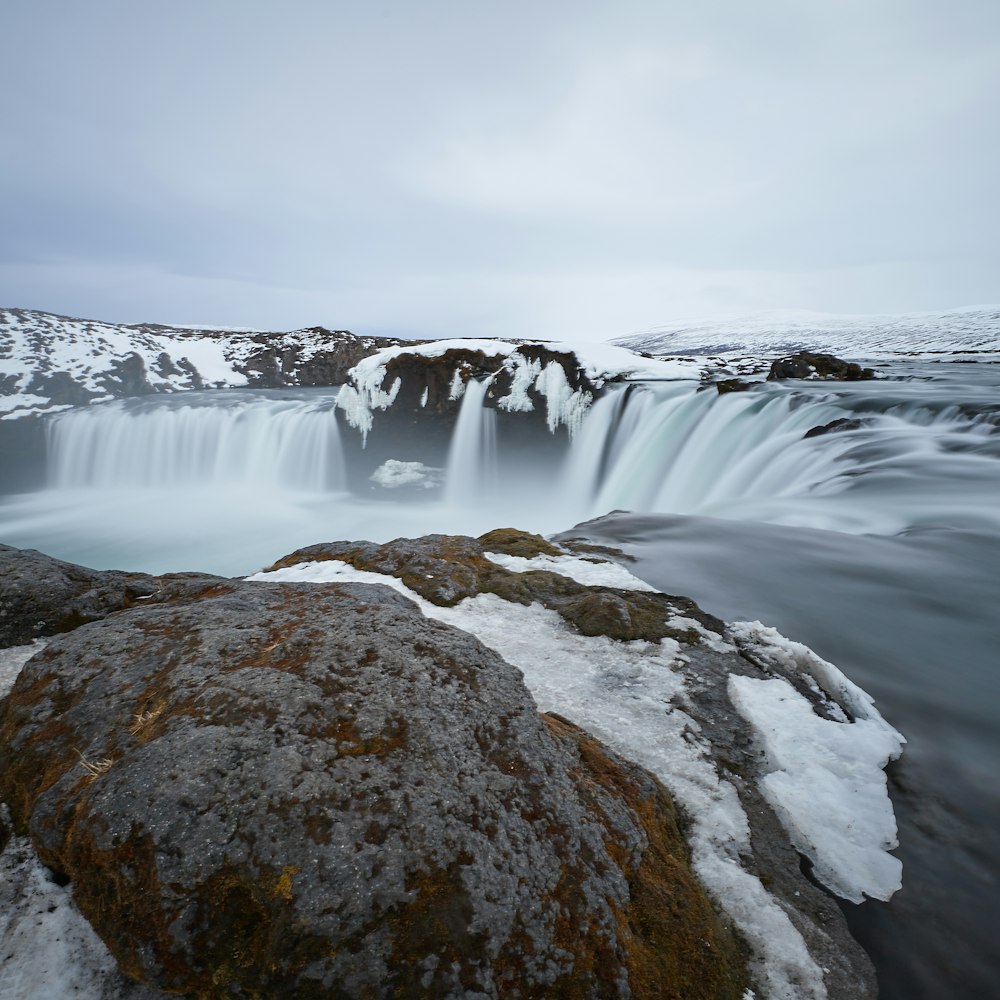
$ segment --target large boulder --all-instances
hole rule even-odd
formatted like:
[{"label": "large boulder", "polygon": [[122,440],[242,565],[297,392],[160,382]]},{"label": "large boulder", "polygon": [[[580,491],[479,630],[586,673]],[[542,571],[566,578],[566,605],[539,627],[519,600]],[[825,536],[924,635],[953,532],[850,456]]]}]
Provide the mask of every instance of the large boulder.
[{"label": "large boulder", "polygon": [[410,600],[385,586],[357,584],[276,584],[229,581],[183,588],[58,636],[26,665],[0,711],[0,799],[9,802],[18,833],[29,832],[42,860],[71,881],[76,902],[129,975],[153,987],[204,997],[740,997],[746,985],[742,953],[693,878],[670,797],[655,779],[561,719],[539,715],[518,671],[470,635],[424,617]]},{"label": "large boulder", "polygon": [[776,360],[772,363],[767,380],[792,379],[817,379],[847,381],[870,380],[877,376],[872,368],[863,368],[855,362],[848,362],[830,354],[801,351]]}]

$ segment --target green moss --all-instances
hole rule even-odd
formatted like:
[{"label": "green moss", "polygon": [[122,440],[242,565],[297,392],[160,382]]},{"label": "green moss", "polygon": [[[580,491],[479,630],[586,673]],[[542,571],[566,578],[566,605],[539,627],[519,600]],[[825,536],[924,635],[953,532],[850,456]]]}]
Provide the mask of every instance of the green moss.
[{"label": "green moss", "polygon": [[510,528],[495,529],[478,537],[478,541],[485,551],[502,553],[511,556],[530,558],[540,555],[558,556],[563,554],[561,549],[541,536]]}]

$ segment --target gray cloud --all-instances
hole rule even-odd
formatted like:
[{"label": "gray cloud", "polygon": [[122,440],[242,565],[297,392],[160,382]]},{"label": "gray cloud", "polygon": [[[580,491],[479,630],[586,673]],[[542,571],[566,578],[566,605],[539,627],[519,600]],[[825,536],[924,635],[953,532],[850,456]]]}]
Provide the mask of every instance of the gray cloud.
[{"label": "gray cloud", "polygon": [[603,338],[693,315],[781,307],[850,311],[924,309],[1000,300],[1000,211],[993,187],[1000,172],[1000,10],[995,3],[829,0],[709,3],[404,4],[177,2],[156,7],[112,0],[30,2],[7,0],[0,14],[6,56],[1,64],[0,301],[110,319],[246,323],[283,327],[315,322],[415,335],[528,332]]}]

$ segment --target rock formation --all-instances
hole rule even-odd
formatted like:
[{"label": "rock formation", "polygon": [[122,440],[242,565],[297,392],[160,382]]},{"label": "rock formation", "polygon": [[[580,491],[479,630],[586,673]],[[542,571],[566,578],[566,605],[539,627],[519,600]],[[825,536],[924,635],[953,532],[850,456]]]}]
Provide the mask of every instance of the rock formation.
[{"label": "rock formation", "polygon": [[[129,977],[150,989],[209,997],[610,997],[741,998],[750,981],[761,996],[858,1000],[876,995],[870,964],[849,936],[836,903],[809,880],[761,784],[764,762],[753,730],[735,711],[727,693],[734,677],[780,684],[833,726],[853,703],[832,669],[810,673],[759,633],[740,635],[684,598],[657,593],[582,541],[561,544],[505,528],[480,537],[436,536],[387,543],[333,542],[298,550],[253,579],[97,573],[28,552],[3,548],[4,643],[60,632],[27,662],[0,708],[0,801],[9,804],[17,851],[29,836],[42,861],[72,886],[73,898]],[[537,701],[548,690],[566,692],[570,717],[587,712],[612,738],[619,730],[654,774]],[[552,689],[552,671],[569,673]]]},{"label": "rock formation", "polygon": [[870,380],[877,376],[872,368],[863,368],[855,362],[848,362],[830,354],[801,351],[776,360],[772,364],[767,380],[790,379],[821,379],[847,381]]},{"label": "rock formation", "polygon": [[562,719],[539,716],[517,671],[469,635],[425,619],[411,602],[388,588],[366,585],[251,584],[219,582],[162,603],[147,602],[57,638],[29,662],[0,712],[0,796],[11,805],[16,830],[29,832],[44,862],[71,881],[76,902],[128,974],[151,987],[206,996],[445,997],[538,995],[575,997],[741,997],[745,979],[741,950],[694,880],[671,799],[659,783]]}]

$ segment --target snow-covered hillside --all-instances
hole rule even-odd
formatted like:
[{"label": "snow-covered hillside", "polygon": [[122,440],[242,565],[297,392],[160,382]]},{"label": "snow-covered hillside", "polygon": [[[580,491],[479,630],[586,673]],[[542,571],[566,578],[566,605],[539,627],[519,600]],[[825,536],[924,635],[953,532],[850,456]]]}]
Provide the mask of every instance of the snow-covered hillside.
[{"label": "snow-covered hillside", "polygon": [[0,309],[0,418],[50,411],[123,396],[206,388],[330,384],[343,381],[349,368],[372,350],[400,342],[383,338],[359,338],[350,333],[317,327],[281,333],[259,331],[182,328],[147,324],[130,326],[70,318],[32,310]]},{"label": "snow-covered hillside", "polygon": [[842,315],[789,311],[774,311],[733,319],[671,325],[617,339],[615,343],[655,355],[718,354],[744,353],[758,355],[768,355],[802,349],[825,351],[854,358],[968,352],[1000,352],[1000,307],[981,307],[943,312],[894,315]]}]

